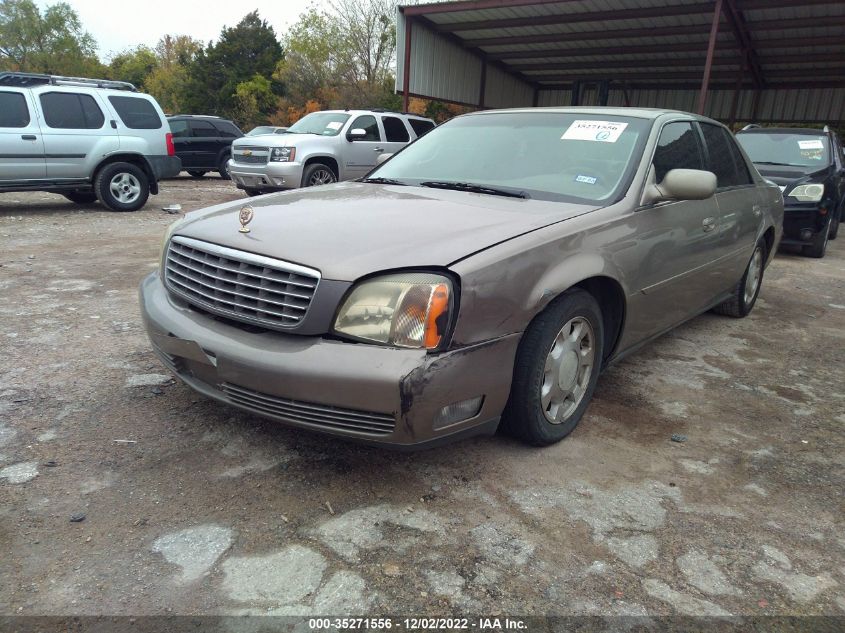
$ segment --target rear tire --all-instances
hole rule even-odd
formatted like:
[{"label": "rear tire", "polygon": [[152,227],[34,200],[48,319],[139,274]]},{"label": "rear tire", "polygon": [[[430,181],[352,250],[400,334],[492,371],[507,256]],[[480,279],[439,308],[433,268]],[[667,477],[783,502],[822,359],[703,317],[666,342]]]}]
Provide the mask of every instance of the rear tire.
[{"label": "rear tire", "polygon": [[802,254],[809,257],[818,258],[823,258],[825,255],[831,229],[831,221],[828,221],[824,228],[817,234],[813,244],[802,247]]},{"label": "rear tire", "polygon": [[228,162],[230,157],[226,154],[221,160],[218,166],[218,172],[220,176],[223,180],[230,180],[230,176],[228,166]]},{"label": "rear tire", "polygon": [[743,318],[749,314],[755,304],[761,288],[767,253],[765,242],[761,239],[757,244],[743,275],[732,291],[732,297],[726,301],[713,308],[713,311],[719,314],[736,318]]},{"label": "rear tire", "polygon": [[91,204],[97,201],[97,195],[93,192],[70,192],[62,194],[66,199],[78,204]]},{"label": "rear tire", "polygon": [[321,163],[312,163],[305,168],[300,186],[304,187],[317,186],[337,182],[337,176],[329,166]]},{"label": "rear tire", "polygon": [[142,169],[130,163],[119,162],[107,165],[100,170],[95,179],[94,189],[99,201],[112,211],[135,211],[143,207],[149,196],[149,184],[147,176]]},{"label": "rear tire", "polygon": [[590,402],[598,379],[603,357],[603,324],[600,307],[594,297],[586,291],[577,288],[566,292],[549,305],[528,327],[519,345],[510,396],[503,418],[503,429],[530,444],[540,446],[556,443],[572,432],[583,416]]},{"label": "rear tire", "polygon": [[197,178],[195,179],[202,178],[206,173],[206,171],[189,170],[187,173],[193,178]]}]

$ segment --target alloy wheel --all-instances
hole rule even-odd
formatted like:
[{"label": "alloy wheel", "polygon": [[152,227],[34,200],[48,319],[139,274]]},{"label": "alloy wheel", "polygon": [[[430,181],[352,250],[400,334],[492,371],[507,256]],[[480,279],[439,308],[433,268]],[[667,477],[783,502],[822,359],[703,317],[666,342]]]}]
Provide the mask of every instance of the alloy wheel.
[{"label": "alloy wheel", "polygon": [[762,249],[758,246],[753,253],[746,275],[746,280],[743,299],[747,306],[754,298],[760,283],[762,271]]},{"label": "alloy wheel", "polygon": [[311,174],[308,182],[308,186],[316,186],[335,182],[335,178],[333,173],[326,169],[318,169]]},{"label": "alloy wheel", "polygon": [[122,172],[117,174],[111,179],[109,187],[114,198],[119,202],[123,204],[130,204],[137,200],[141,193],[141,187],[137,178],[131,173]]},{"label": "alloy wheel", "polygon": [[582,317],[576,317],[569,320],[558,333],[549,351],[545,362],[543,382],[540,389],[541,403],[545,417],[551,424],[562,424],[572,415],[583,399],[589,383],[595,361],[595,333],[589,321]]}]

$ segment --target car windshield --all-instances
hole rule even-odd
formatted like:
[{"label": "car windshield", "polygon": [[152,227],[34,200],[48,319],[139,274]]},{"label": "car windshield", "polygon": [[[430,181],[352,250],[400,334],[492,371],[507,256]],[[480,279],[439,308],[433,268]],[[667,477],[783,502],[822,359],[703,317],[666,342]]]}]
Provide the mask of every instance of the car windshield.
[{"label": "car windshield", "polygon": [[334,136],[338,135],[344,124],[349,119],[350,115],[342,113],[320,112],[316,112],[307,115],[298,121],[287,129],[287,133],[306,134],[313,134],[327,136]]},{"label": "car windshield", "polygon": [[507,112],[471,115],[457,118],[432,130],[374,171],[370,177],[392,180],[402,184],[440,187],[451,182],[468,191],[468,185],[522,192],[531,199],[562,200],[581,202],[606,202],[615,198],[627,188],[640,157],[650,124],[648,120],[595,113],[538,112]]},{"label": "car windshield", "polygon": [[737,134],[737,140],[754,163],[764,165],[784,165],[804,168],[806,172],[825,167],[830,161],[828,138],[824,135],[750,132]]},{"label": "car windshield", "polygon": [[251,130],[246,136],[252,136],[268,134],[272,134],[275,128],[271,126],[260,126]]}]

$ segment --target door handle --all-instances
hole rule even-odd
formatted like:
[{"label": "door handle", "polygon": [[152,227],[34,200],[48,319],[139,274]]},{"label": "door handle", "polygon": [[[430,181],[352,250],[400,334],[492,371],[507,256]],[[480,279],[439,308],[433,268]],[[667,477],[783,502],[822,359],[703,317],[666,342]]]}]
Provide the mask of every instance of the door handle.
[{"label": "door handle", "polygon": [[24,140],[28,140],[32,141],[37,140],[37,135],[25,134],[20,137]]},{"label": "door handle", "polygon": [[383,152],[385,148],[377,147],[372,150],[375,152]]},{"label": "door handle", "polygon": [[708,232],[714,230],[716,226],[716,222],[715,218],[709,217],[704,219],[702,223],[704,232]]}]

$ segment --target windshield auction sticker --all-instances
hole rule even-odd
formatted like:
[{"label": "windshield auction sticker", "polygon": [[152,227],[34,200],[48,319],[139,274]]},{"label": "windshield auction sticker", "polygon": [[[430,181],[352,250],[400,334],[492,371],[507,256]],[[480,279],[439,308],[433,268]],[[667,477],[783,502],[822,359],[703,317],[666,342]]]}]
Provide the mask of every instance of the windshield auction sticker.
[{"label": "windshield auction sticker", "polygon": [[799,148],[803,150],[816,149],[824,149],[824,145],[820,139],[814,139],[812,140],[799,140],[798,142]]},{"label": "windshield auction sticker", "polygon": [[591,120],[575,120],[565,132],[560,140],[580,140],[615,143],[626,128],[628,123]]}]

